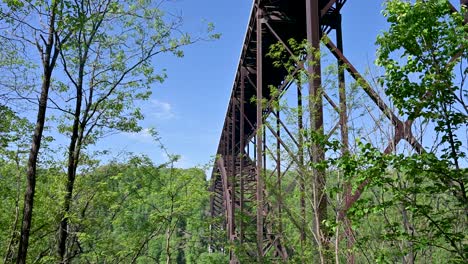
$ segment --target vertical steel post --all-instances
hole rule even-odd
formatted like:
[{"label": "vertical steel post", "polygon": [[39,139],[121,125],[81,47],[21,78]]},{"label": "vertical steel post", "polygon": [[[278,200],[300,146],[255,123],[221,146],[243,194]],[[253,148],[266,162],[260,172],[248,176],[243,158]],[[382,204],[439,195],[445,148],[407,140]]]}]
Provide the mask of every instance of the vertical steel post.
[{"label": "vertical steel post", "polygon": [[244,150],[245,141],[244,137],[245,129],[244,125],[245,107],[244,102],[245,104],[245,70],[242,66],[241,71],[241,83],[240,87],[241,91],[240,98],[240,130],[239,134],[240,138],[240,152],[239,161],[240,169],[239,167],[240,175],[240,214],[241,216],[239,220],[240,224],[240,243],[243,244],[244,232],[244,225],[243,221],[244,209],[244,178],[243,174],[244,164],[245,148]]},{"label": "vertical steel post", "polygon": [[263,263],[263,175],[263,168],[262,164],[263,148],[262,138],[263,124],[262,104],[263,94],[263,58],[262,35],[262,24],[263,14],[259,0],[256,13],[256,38],[257,52],[256,57],[257,69],[257,84],[256,82],[257,91],[256,124],[257,122],[256,146],[257,168],[256,174],[257,188],[256,192],[257,206],[257,258],[258,263]]},{"label": "vertical steel post", "polygon": [[[313,164],[321,163],[324,159],[323,146],[316,140],[323,137],[323,104],[321,86],[320,40],[320,30],[321,32],[319,17],[320,17],[319,0],[306,0],[306,13],[307,39],[310,45],[311,50],[309,51],[307,68],[309,75],[309,103],[311,132],[315,134],[316,139],[312,139],[311,150]],[[323,191],[325,186],[325,175],[323,170],[313,168],[314,184],[313,183],[314,192],[314,208],[315,216],[314,229],[318,242],[319,250],[322,250],[327,241],[325,232],[320,232],[324,230],[323,221],[326,217],[327,211],[327,203],[325,195]]]}]

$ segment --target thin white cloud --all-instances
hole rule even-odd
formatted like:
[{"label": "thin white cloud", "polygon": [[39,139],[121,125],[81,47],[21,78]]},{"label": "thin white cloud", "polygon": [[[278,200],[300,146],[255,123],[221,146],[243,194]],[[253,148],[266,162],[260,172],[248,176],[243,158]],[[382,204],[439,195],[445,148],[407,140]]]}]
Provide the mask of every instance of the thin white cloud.
[{"label": "thin white cloud", "polygon": [[153,117],[160,120],[166,120],[173,119],[175,116],[172,105],[170,103],[162,101],[155,99],[149,101],[148,109],[145,110],[148,111],[149,116]]}]

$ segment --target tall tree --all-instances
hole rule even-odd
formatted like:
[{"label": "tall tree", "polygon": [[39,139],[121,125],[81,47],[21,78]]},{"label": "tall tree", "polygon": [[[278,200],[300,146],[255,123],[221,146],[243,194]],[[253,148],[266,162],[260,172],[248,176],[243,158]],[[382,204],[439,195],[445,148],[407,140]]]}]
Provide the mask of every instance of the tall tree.
[{"label": "tall tree", "polygon": [[384,14],[390,23],[390,29],[378,38],[379,49],[377,62],[386,69],[386,74],[381,80],[386,86],[386,92],[394,102],[397,108],[411,119],[424,118],[433,126],[438,138],[432,150],[455,169],[454,173],[440,179],[451,187],[461,204],[465,204],[465,211],[468,217],[468,200],[466,186],[466,174],[462,172],[460,162],[467,157],[463,150],[462,134],[468,121],[468,93],[466,82],[468,71],[466,65],[468,58],[468,27],[464,22],[465,5],[459,13],[454,8],[449,1],[417,1],[413,4],[407,1],[393,0],[387,2]]},{"label": "tall tree", "polygon": [[[89,145],[94,143],[100,138],[115,131],[138,132],[141,128],[138,123],[143,117],[136,102],[148,99],[152,92],[152,85],[156,82],[162,82],[166,76],[164,71],[157,71],[153,59],[158,54],[171,53],[179,57],[184,56],[181,47],[196,42],[201,38],[192,39],[188,34],[181,33],[181,18],[168,15],[161,9],[165,1],[140,1],[87,0],[71,3],[74,14],[70,20],[75,26],[69,42],[60,51],[60,59],[68,80],[58,82],[57,95],[52,98],[53,107],[65,114],[60,118],[59,125],[60,130],[69,137],[66,188],[58,238],[58,256],[61,262],[67,263],[67,239],[70,233],[69,224],[69,214],[72,203],[72,198],[81,152]],[[63,101],[57,98],[68,98]]]},{"label": "tall tree", "polygon": [[37,114],[34,132],[32,138],[27,169],[27,181],[25,193],[21,234],[17,259],[17,263],[25,263],[26,261],[32,218],[34,202],[34,197],[36,185],[36,175],[38,156],[41,146],[46,115],[49,92],[51,86],[52,74],[55,69],[61,46],[67,39],[66,33],[63,27],[64,23],[62,23],[64,2],[57,0],[55,1],[4,1],[0,10],[0,14],[6,27],[2,33],[3,36],[18,42],[22,45],[37,49],[39,53],[42,69],[40,90],[39,94]]}]

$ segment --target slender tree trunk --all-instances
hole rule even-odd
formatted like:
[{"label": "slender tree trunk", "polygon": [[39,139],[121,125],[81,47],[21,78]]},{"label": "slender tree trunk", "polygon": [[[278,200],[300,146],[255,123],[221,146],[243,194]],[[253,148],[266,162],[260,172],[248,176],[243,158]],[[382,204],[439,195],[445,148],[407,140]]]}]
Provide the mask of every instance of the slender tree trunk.
[{"label": "slender tree trunk", "polygon": [[68,215],[70,212],[72,201],[75,179],[76,181],[76,174],[79,162],[80,155],[83,138],[83,127],[77,126],[76,129],[77,134],[75,136],[75,126],[74,126],[70,143],[69,150],[70,151],[69,156],[67,172],[67,177],[66,190],[63,209],[63,213],[59,228],[58,254],[60,258],[61,263],[68,263],[66,242],[69,235],[68,229],[69,229]]},{"label": "slender tree trunk", "polygon": [[8,262],[12,261],[13,255],[14,250],[13,249],[14,244],[16,244],[15,242],[17,239],[17,229],[19,217],[19,208],[18,204],[16,204],[15,213],[15,217],[14,222],[12,226],[11,236],[4,259],[4,263],[8,263]]},{"label": "slender tree trunk", "polygon": [[51,83],[51,77],[59,52],[55,27],[55,23],[58,1],[54,1],[50,13],[48,38],[44,49],[37,44],[42,59],[43,69],[41,91],[35,128],[33,136],[28,160],[27,171],[27,178],[24,202],[21,235],[18,252],[17,263],[20,264],[26,263],[26,261],[33,210],[36,181],[36,173],[38,156],[41,144],[45,121],[47,106],[49,91]]},{"label": "slender tree trunk", "polygon": [[66,190],[63,208],[63,214],[61,220],[59,229],[58,248],[58,253],[61,263],[68,263],[66,255],[67,251],[66,244],[69,233],[68,232],[68,215],[70,211],[75,180],[76,178],[76,171],[78,160],[78,154],[76,148],[76,143],[77,135],[73,135],[71,141],[69,148],[70,153],[69,154],[68,166],[67,173],[67,177]]},{"label": "slender tree trunk", "polygon": [[[68,216],[71,208],[74,186],[82,145],[84,138],[84,134],[87,124],[88,114],[92,105],[93,91],[93,82],[91,81],[91,87],[88,102],[83,113],[82,112],[83,99],[83,91],[85,70],[85,66],[88,60],[89,48],[97,31],[97,27],[95,27],[87,40],[86,33],[80,30],[77,40],[79,48],[78,49],[79,64],[77,80],[72,82],[75,84],[76,94],[76,99],[72,129],[68,151],[67,179],[65,196],[64,198],[63,213],[59,228],[58,253],[60,259],[62,263],[69,263],[66,256],[67,252],[67,243],[69,224],[67,214]],[[71,75],[67,69],[67,65],[64,61],[65,70],[71,79]],[[94,80],[94,68],[93,70],[91,80]],[[66,62],[66,58],[62,55],[62,59]],[[83,115],[80,123],[80,120],[82,113]],[[80,17],[84,14],[80,13]],[[86,40],[84,43],[81,41]]]},{"label": "slender tree trunk", "polygon": [[[77,97],[75,107],[73,124],[68,151],[67,181],[66,186],[66,190],[63,208],[63,213],[59,228],[58,251],[59,258],[62,263],[68,263],[66,255],[67,251],[66,244],[69,233],[68,232],[68,216],[71,206],[74,186],[79,159],[83,137],[85,120],[80,125],[80,119],[83,96],[83,88],[82,90],[84,67],[84,61],[82,56],[80,65],[79,74],[76,90]],[[87,56],[87,52],[85,52],[85,56]]]},{"label": "slender tree trunk", "polygon": [[[33,137],[28,161],[27,182],[24,202],[21,235],[18,254],[17,263],[20,264],[26,263],[26,259],[33,211],[34,198],[36,182],[36,170],[38,155],[41,143],[45,121],[46,112],[48,96],[50,85],[50,79],[52,70],[49,65],[45,65],[44,73],[44,77],[42,85],[41,94],[39,102],[39,106],[36,124]],[[50,53],[45,55],[50,57]]]}]

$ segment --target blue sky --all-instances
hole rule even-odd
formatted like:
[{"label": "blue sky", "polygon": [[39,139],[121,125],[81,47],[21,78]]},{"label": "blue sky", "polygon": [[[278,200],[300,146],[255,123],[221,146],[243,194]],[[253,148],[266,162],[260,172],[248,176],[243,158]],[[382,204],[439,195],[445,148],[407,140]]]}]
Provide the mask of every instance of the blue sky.
[{"label": "blue sky", "polygon": [[[184,18],[185,28],[195,34],[202,32],[208,20],[216,25],[216,31],[222,34],[220,41],[200,42],[185,49],[185,57],[181,59],[168,56],[161,57],[156,68],[167,68],[168,78],[163,84],[155,85],[152,99],[141,106],[147,119],[142,124],[144,128],[154,127],[159,133],[165,145],[171,153],[181,155],[179,167],[188,167],[207,164],[215,153],[220,135],[244,37],[253,0],[222,1],[206,0],[176,0],[171,2],[171,8],[178,11]],[[375,58],[375,39],[387,26],[381,12],[383,1],[369,1],[349,0],[342,11],[343,17],[344,50],[347,57],[362,73],[371,66]],[[109,137],[100,142],[103,148],[110,149],[114,153],[124,150],[148,155],[157,163],[164,161],[164,154],[144,131],[139,134],[120,134]]]},{"label": "blue sky", "polygon": [[[202,34],[208,21],[215,23],[216,31],[222,33],[221,39],[216,41],[204,41],[185,48],[185,55],[182,59],[164,55],[156,67],[167,69],[168,79],[162,84],[154,86],[152,99],[141,107],[147,119],[141,124],[146,128],[153,127],[158,131],[165,145],[171,153],[182,155],[178,166],[187,167],[206,164],[215,153],[236,69],[251,7],[251,1],[221,1],[205,0],[201,1],[185,0],[178,0],[171,2],[171,8],[176,9],[181,13],[184,19],[184,28],[195,35]],[[124,149],[136,153],[143,153],[149,155],[156,162],[164,161],[164,154],[145,132],[138,135],[120,134],[109,137],[102,141],[102,146],[117,152]]]},{"label": "blue sky", "polygon": [[[170,7],[176,9],[183,15],[186,28],[196,34],[204,30],[205,21],[213,22],[222,35],[221,40],[197,43],[185,49],[185,57],[181,59],[168,56],[161,58],[161,64],[156,68],[167,68],[168,78],[163,84],[155,86],[151,100],[142,106],[147,119],[142,123],[143,127],[155,127],[170,152],[181,155],[181,160],[178,165],[184,167],[207,164],[215,153],[222,127],[229,98],[252,5],[252,0],[225,1],[203,0],[175,0]],[[374,44],[376,36],[385,26],[385,21],[380,14],[382,1],[347,1],[343,12],[345,54],[362,71],[374,60],[375,48]],[[116,153],[124,149],[132,152],[148,154],[156,162],[164,161],[164,156],[159,148],[145,132],[136,135],[122,134],[109,137],[102,141],[102,146]]]}]

